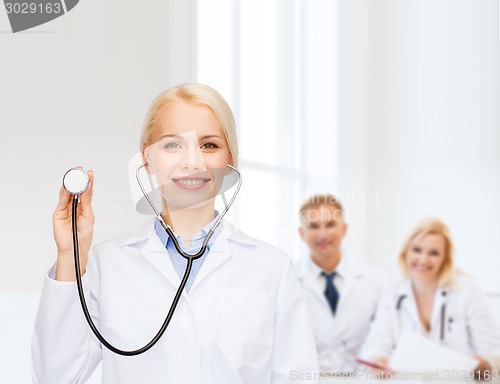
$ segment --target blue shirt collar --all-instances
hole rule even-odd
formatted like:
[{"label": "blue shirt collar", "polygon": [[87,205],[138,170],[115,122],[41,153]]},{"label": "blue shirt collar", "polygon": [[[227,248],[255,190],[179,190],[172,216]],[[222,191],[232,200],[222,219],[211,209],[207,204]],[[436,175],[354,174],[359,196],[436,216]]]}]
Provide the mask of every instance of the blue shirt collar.
[{"label": "blue shirt collar", "polygon": [[[194,239],[191,244],[191,246],[185,249],[183,245],[183,240],[179,235],[174,232],[175,236],[183,250],[188,252],[193,249],[199,249],[203,242],[206,235],[215,223],[219,216],[219,212],[215,209],[214,215],[214,219],[207,224],[201,229],[193,235],[192,239]],[[166,247],[173,246],[173,242],[170,238],[167,233],[163,228],[158,218],[155,218],[155,231],[162,243]],[[223,226],[223,222],[221,222],[215,230],[208,244],[209,247],[215,240],[221,231]]]}]

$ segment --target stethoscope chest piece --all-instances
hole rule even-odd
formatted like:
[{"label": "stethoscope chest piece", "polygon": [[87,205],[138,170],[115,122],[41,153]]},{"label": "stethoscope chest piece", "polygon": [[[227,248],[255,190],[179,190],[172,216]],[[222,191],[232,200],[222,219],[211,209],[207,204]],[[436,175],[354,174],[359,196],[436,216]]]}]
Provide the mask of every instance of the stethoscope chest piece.
[{"label": "stethoscope chest piece", "polygon": [[63,177],[63,185],[66,190],[72,194],[78,195],[84,192],[88,187],[90,182],[88,174],[81,168],[72,168],[67,171]]}]

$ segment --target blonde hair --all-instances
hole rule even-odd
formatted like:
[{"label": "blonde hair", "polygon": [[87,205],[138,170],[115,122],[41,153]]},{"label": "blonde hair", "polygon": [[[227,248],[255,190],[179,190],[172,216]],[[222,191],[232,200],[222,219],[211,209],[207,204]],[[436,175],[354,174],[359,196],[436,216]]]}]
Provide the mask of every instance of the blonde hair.
[{"label": "blonde hair", "polygon": [[309,197],[301,206],[299,212],[301,220],[305,219],[306,212],[311,209],[324,205],[328,205],[332,206],[336,209],[335,213],[335,217],[337,217],[337,211],[340,216],[340,220],[344,221],[343,220],[344,216],[344,210],[342,205],[338,199],[334,195],[330,194],[317,194]]},{"label": "blonde hair", "polygon": [[428,234],[435,234],[440,235],[443,237],[445,244],[445,252],[443,264],[439,273],[438,285],[442,288],[447,288],[451,286],[453,282],[453,276],[455,271],[454,262],[454,248],[449,229],[444,222],[436,218],[428,218],[423,220],[417,225],[404,242],[399,257],[399,264],[404,276],[408,278],[408,268],[406,262],[406,255],[412,243]]},{"label": "blonde hair", "polygon": [[225,136],[233,161],[233,165],[237,168],[238,150],[236,128],[234,117],[229,106],[222,96],[215,90],[207,85],[196,83],[186,83],[166,90],[154,99],[146,115],[144,124],[140,139],[140,146],[141,150],[152,144],[152,133],[156,126],[158,114],[163,107],[169,103],[177,100],[181,100],[191,104],[205,106],[209,107],[212,111],[220,124]]}]

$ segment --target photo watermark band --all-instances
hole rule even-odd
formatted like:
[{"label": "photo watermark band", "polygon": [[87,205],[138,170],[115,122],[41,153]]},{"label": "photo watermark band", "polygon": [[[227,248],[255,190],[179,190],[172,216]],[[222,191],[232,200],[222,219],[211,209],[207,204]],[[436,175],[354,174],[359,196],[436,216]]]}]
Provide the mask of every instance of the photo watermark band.
[{"label": "photo watermark band", "polygon": [[12,31],[14,33],[29,29],[51,21],[63,15],[71,10],[78,4],[79,0],[4,0],[5,8],[8,16]]}]

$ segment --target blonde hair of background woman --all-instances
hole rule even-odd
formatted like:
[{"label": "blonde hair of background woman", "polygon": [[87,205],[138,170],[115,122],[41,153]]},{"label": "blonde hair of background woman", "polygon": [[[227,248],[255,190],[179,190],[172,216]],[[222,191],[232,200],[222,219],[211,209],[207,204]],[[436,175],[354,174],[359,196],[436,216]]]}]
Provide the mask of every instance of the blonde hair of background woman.
[{"label": "blonde hair of background woman", "polygon": [[453,275],[458,272],[461,272],[454,266],[454,248],[450,231],[444,222],[436,218],[427,218],[418,223],[417,225],[404,242],[399,257],[399,264],[405,278],[407,278],[409,273],[406,263],[406,255],[412,243],[420,239],[428,234],[437,234],[443,237],[445,244],[445,257],[439,274],[438,285],[442,288],[449,288],[453,283]]}]

